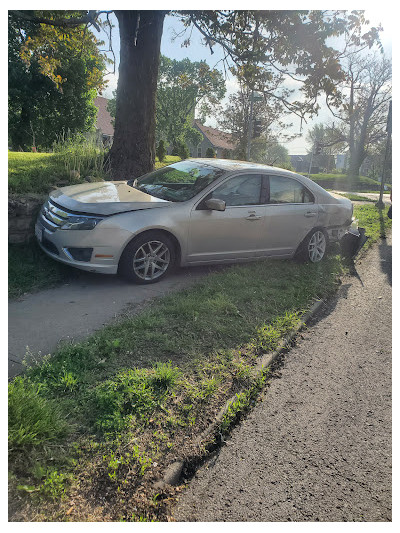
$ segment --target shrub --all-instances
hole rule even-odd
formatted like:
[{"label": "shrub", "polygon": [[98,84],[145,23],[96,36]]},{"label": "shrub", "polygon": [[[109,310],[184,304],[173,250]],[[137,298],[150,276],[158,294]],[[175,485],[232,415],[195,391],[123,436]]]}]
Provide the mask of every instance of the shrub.
[{"label": "shrub", "polygon": [[208,149],[207,147],[206,156],[208,158],[216,158],[216,153],[214,149],[209,147]]},{"label": "shrub", "polygon": [[164,140],[161,139],[159,142],[156,152],[159,162],[164,162],[166,154],[166,149]]},{"label": "shrub", "polygon": [[87,134],[86,136],[80,133],[75,134],[68,132],[60,136],[53,145],[54,152],[57,153],[64,164],[67,174],[71,177],[75,176],[76,179],[93,177],[104,178],[104,173],[105,151],[99,136],[95,134]]},{"label": "shrub", "polygon": [[190,154],[189,150],[186,144],[182,141],[178,141],[174,146],[172,151],[172,155],[178,156],[182,159],[186,159],[189,158]]}]

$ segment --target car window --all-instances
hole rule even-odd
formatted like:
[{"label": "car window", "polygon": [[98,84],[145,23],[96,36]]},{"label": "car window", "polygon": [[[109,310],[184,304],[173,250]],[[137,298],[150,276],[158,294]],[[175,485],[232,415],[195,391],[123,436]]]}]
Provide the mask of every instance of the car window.
[{"label": "car window", "polygon": [[219,177],[220,177],[223,171],[212,166],[196,162],[189,161],[175,163],[154,171],[133,181],[128,182],[128,184],[140,190],[159,198],[170,201],[176,202],[180,202],[188,200],[192,198]]},{"label": "car window", "polygon": [[252,174],[247,175],[241,175],[233,177],[224,182],[224,183],[212,192],[212,198],[217,198],[225,201],[227,206],[254,205],[260,204],[261,180],[262,179],[260,175]]},{"label": "car window", "polygon": [[310,203],[314,202],[313,196],[308,189],[299,182],[291,178],[276,176],[270,176],[269,180],[270,182],[270,203]]}]

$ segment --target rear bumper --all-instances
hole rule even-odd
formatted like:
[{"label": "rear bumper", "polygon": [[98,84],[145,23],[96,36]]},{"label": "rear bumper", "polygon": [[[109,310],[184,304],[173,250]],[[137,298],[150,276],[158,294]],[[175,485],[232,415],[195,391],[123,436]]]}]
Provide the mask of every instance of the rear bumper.
[{"label": "rear bumper", "polygon": [[358,220],[353,218],[352,222],[349,226],[344,226],[327,228],[328,237],[330,242],[337,242],[340,244],[342,255],[349,257],[354,257],[360,250],[367,240],[368,238],[365,234],[365,229],[358,227]]},{"label": "rear bumper", "polygon": [[346,257],[354,258],[364,245],[368,238],[368,237],[365,233],[365,228],[356,228],[350,227],[349,229],[340,241],[341,253]]}]

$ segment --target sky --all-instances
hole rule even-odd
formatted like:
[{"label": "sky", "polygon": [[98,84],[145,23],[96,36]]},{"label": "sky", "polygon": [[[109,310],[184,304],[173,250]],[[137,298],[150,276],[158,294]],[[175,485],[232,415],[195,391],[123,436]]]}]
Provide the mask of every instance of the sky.
[{"label": "sky", "polygon": [[[210,53],[209,49],[203,45],[201,35],[195,30],[192,34],[190,47],[181,47],[184,38],[178,37],[174,40],[174,36],[182,30],[183,26],[177,17],[167,15],[165,19],[161,48],[161,53],[170,58],[180,60],[187,57],[192,61],[204,60],[213,68],[218,68],[224,72],[222,61],[222,49],[217,45],[213,48],[214,54]],[[382,25],[384,29],[381,33],[381,40],[387,57],[391,57],[392,53],[393,23],[393,9],[388,2],[379,2],[379,8],[371,2],[371,8],[366,1],[363,6],[355,6],[355,8],[363,8],[367,18],[372,26]],[[301,128],[300,119],[293,115],[287,119],[294,124],[290,132],[302,134],[291,142],[284,143],[290,154],[307,154],[307,146],[306,139],[307,131],[317,123],[332,122],[332,115],[320,99],[321,109],[316,117],[309,121]],[[111,74],[106,78],[109,80],[107,89],[102,93],[106,98],[110,98],[117,85],[119,46],[118,25],[116,18],[112,15],[115,26],[113,30],[113,47],[116,58],[115,74]],[[222,103],[223,107],[228,101],[228,96],[238,90],[238,84],[234,77],[228,73],[226,80],[227,93]],[[214,127],[218,127],[215,117],[209,117],[204,124]],[[348,6],[335,6],[335,8],[348,8]],[[106,36],[102,35],[103,39],[108,42]],[[283,8],[287,9],[291,6],[286,7],[286,2]],[[310,8],[318,9],[318,7],[310,6]]]}]

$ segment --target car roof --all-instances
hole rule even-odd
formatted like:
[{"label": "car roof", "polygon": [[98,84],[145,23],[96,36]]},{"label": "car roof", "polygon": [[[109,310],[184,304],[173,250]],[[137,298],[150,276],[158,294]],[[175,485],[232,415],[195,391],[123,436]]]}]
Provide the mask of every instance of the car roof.
[{"label": "car roof", "polygon": [[258,170],[282,170],[277,168],[257,163],[235,160],[224,159],[208,158],[190,158],[190,161],[194,161],[201,164],[204,164],[215,167],[225,170],[247,170],[251,169]]},{"label": "car roof", "polygon": [[252,170],[257,170],[265,172],[268,172],[279,175],[279,174],[290,175],[290,174],[297,177],[304,178],[305,176],[283,168],[270,166],[263,164],[252,162],[236,160],[209,158],[191,158],[188,160],[201,164],[218,168],[222,170],[229,171]]}]

